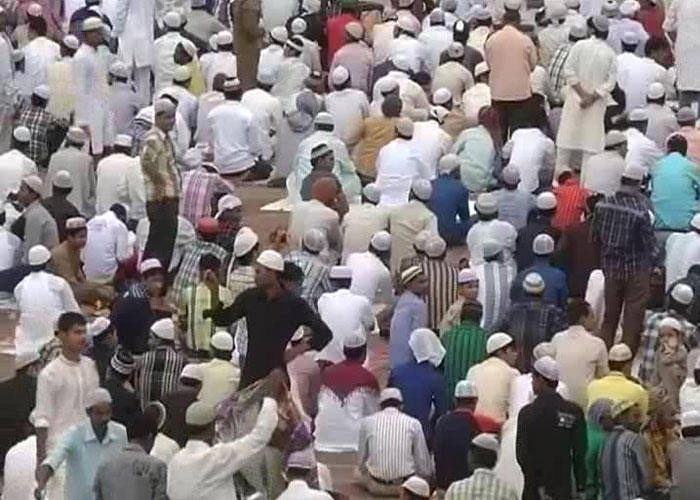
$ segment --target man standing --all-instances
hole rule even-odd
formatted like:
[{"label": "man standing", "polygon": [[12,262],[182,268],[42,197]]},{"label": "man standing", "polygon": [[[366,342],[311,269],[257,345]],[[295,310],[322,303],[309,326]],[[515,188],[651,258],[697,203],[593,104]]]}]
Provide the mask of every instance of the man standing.
[{"label": "man standing", "polygon": [[[48,453],[58,448],[61,435],[71,427],[85,420],[85,411],[91,391],[97,389],[99,384],[98,375],[94,362],[90,359],[81,355],[86,345],[86,321],[80,313],[69,312],[61,315],[58,320],[57,335],[61,342],[61,355],[46,366],[40,373],[38,378],[36,404],[31,418],[37,434],[37,464],[43,463]],[[64,473],[62,468],[52,481],[49,490],[52,498],[63,498]]]},{"label": "man standing", "polygon": [[138,415],[126,428],[129,443],[124,446],[121,451],[116,451],[107,459],[102,461],[95,475],[95,500],[119,500],[126,497],[135,500],[167,500],[166,492],[167,480],[167,467],[165,463],[149,454],[153,446],[157,432],[157,426],[153,419],[145,415]]},{"label": "man standing", "polygon": [[629,346],[632,352],[636,352],[643,323],[645,308],[649,296],[650,276],[652,260],[656,247],[650,216],[650,203],[639,190],[645,173],[637,166],[628,166],[624,173],[620,190],[613,195],[607,197],[596,205],[593,223],[593,234],[601,249],[601,265],[605,278],[605,315],[601,330],[601,336],[608,346],[612,345],[615,332],[618,326],[624,304],[623,342]]},{"label": "man standing", "polygon": [[177,65],[174,59],[175,49],[184,39],[180,32],[182,24],[182,19],[179,13],[174,10],[169,10],[163,17],[163,21],[165,25],[166,32],[156,39],[153,45],[154,51],[154,61],[153,65],[154,81],[154,91],[155,95],[159,95],[160,91],[171,84],[175,69]]},{"label": "man standing", "polygon": [[423,299],[428,290],[428,280],[420,266],[412,266],[401,273],[401,283],[404,289],[403,293],[399,298],[394,309],[390,327],[390,344],[389,348],[390,358],[390,365],[392,369],[400,365],[410,362],[413,358],[409,343],[409,339],[412,332],[418,329],[427,327],[428,321],[428,315],[427,306]]},{"label": "man standing", "polygon": [[92,157],[82,150],[86,141],[86,135],[81,127],[69,127],[65,142],[65,147],[52,155],[49,161],[48,171],[44,180],[44,196],[50,196],[53,177],[59,171],[68,171],[72,182],[72,189],[67,198],[78,210],[80,214],[87,218],[95,216],[95,177]]},{"label": "man standing", "polygon": [[261,0],[241,0],[234,3],[232,16],[233,20],[234,46],[237,59],[238,76],[244,91],[254,87],[258,73],[258,63],[265,30],[260,24],[261,18]]},{"label": "man standing", "polygon": [[368,491],[374,495],[395,496],[399,493],[401,485],[406,477],[416,474],[422,477],[430,477],[433,471],[432,463],[420,422],[402,412],[403,398],[401,392],[395,388],[383,389],[380,395],[380,412],[361,420],[360,428],[358,458],[359,468],[364,484]]},{"label": "man standing", "polygon": [[75,122],[83,125],[90,141],[90,153],[94,156],[102,156],[104,146],[111,146],[113,142],[113,135],[107,100],[108,90],[106,69],[96,49],[104,42],[102,31],[104,25],[100,17],[93,16],[84,20],[82,24],[83,42],[74,57],[74,67],[77,99],[75,113]]},{"label": "man standing", "polygon": [[[534,402],[523,407],[518,416],[518,429],[516,445],[516,456],[524,476],[523,500],[537,500],[550,497],[559,500],[572,500],[572,490],[581,498],[586,488],[586,471],[585,462],[587,441],[585,420],[582,409],[577,405],[564,400],[556,391],[559,377],[556,362],[549,355],[536,360],[533,368],[532,387],[536,397]],[[572,483],[572,472],[575,479],[575,489]]]},{"label": "man standing", "polygon": [[676,67],[678,71],[677,86],[680,93],[680,106],[687,106],[700,101],[700,76],[698,70],[700,59],[700,41],[697,36],[700,25],[700,6],[691,0],[681,0],[673,3],[667,12],[663,27],[664,31],[670,35],[674,41],[674,54],[676,58]]},{"label": "man standing", "polygon": [[132,72],[141,105],[144,106],[150,102],[151,96],[150,72],[154,64],[154,0],[127,0],[118,2],[112,33],[112,37],[119,39],[119,51],[120,59],[125,62],[128,70]]},{"label": "man standing", "polygon": [[573,151],[583,151],[584,155],[594,154],[602,151],[605,143],[604,118],[606,108],[616,81],[616,54],[606,42],[610,21],[605,16],[595,15],[588,21],[593,34],[591,38],[577,42],[572,49],[566,61],[564,70],[570,88],[565,101],[556,142],[559,152],[557,160],[557,170],[570,165]]},{"label": "man standing", "polygon": [[0,152],[5,153],[10,149],[13,129],[14,113],[14,101],[16,89],[13,86],[13,66],[12,57],[13,47],[6,30],[8,18],[7,13],[3,10],[0,14],[0,81],[3,82],[0,91]]},{"label": "man standing", "polygon": [[503,17],[504,27],[489,37],[486,42],[484,49],[486,62],[490,70],[490,78],[491,96],[494,108],[498,110],[504,142],[508,137],[508,133],[513,131],[515,126],[523,115],[527,113],[528,107],[526,103],[532,95],[530,80],[531,73],[537,62],[537,51],[530,37],[520,31],[517,26],[520,22],[521,0],[508,0],[505,5],[506,9]]},{"label": "man standing", "polygon": [[181,189],[179,172],[175,160],[173,146],[169,134],[175,124],[176,108],[172,101],[161,98],[154,103],[155,119],[154,127],[144,137],[141,155],[141,163],[146,191],[146,208],[151,227],[144,252],[145,257],[157,257],[165,269],[169,268],[178,227],[177,219]]},{"label": "man standing", "polygon": [[[320,350],[331,340],[333,334],[302,298],[283,288],[281,281],[285,261],[277,251],[265,250],[257,257],[255,279],[256,287],[247,289],[238,295],[231,306],[225,307],[220,303],[210,311],[204,311],[203,318],[211,317],[217,326],[227,326],[245,317],[249,334],[246,360],[241,377],[240,390],[265,377],[276,368],[284,368],[288,360],[311,349]],[[312,332],[311,340],[304,340],[293,348],[286,350],[287,345],[295,331],[302,325],[309,327]]]},{"label": "man standing", "polygon": [[446,262],[447,245],[444,239],[438,236],[433,236],[426,241],[425,250],[427,258],[421,266],[428,280],[427,306],[428,310],[428,327],[436,331],[438,330],[440,321],[449,308],[457,298],[457,281],[458,269]]},{"label": "man standing", "polygon": [[37,487],[35,491],[35,498],[40,498],[49,480],[63,463],[66,463],[67,478],[65,492],[66,498],[73,500],[95,500],[94,483],[99,464],[127,443],[126,429],[121,424],[111,421],[112,412],[111,399],[108,391],[100,387],[89,392],[84,407],[89,418],[74,426],[62,435],[57,445],[37,469]]}]

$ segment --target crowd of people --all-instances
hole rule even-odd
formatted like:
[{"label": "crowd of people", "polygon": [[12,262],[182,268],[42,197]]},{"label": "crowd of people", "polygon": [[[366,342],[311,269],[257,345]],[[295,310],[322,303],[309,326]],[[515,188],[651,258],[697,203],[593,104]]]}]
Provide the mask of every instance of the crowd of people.
[{"label": "crowd of people", "polygon": [[[355,459],[354,483],[370,498],[398,497],[404,500],[696,500],[700,482],[700,267],[700,8],[691,0],[169,0],[0,0],[0,306],[11,344],[0,349],[0,446],[4,460],[2,500],[347,499],[347,486],[331,472],[336,456]],[[252,224],[246,189],[287,194],[266,209],[288,212],[288,223],[266,234]]]}]

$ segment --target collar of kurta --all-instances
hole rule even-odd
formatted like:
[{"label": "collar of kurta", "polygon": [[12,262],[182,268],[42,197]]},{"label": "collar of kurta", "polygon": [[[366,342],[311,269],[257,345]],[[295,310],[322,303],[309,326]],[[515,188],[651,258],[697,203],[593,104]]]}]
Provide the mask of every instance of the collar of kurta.
[{"label": "collar of kurta", "polygon": [[206,451],[212,447],[204,441],[195,439],[188,439],[185,446],[185,449],[190,452],[196,453]]},{"label": "collar of kurta", "polygon": [[97,437],[94,430],[92,425],[89,419],[86,419],[83,429],[83,438],[84,442],[96,442],[103,445],[113,442],[120,439],[115,430],[114,424],[110,421],[107,425],[107,431],[105,434],[104,439],[100,442]]}]

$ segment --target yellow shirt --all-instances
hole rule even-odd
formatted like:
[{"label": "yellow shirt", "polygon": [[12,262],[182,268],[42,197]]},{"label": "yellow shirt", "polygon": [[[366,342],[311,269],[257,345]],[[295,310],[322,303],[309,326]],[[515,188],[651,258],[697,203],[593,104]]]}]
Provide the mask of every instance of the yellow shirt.
[{"label": "yellow shirt", "polygon": [[196,97],[198,97],[206,91],[206,87],[199,63],[197,60],[193,60],[186,66],[190,69],[192,77],[188,90]]},{"label": "yellow shirt", "polygon": [[616,371],[612,371],[608,376],[592,381],[588,386],[588,402],[589,406],[598,399],[605,398],[610,399],[615,403],[622,401],[630,401],[639,405],[643,416],[647,416],[649,401],[649,396],[647,391],[640,385],[626,378],[623,373]]}]

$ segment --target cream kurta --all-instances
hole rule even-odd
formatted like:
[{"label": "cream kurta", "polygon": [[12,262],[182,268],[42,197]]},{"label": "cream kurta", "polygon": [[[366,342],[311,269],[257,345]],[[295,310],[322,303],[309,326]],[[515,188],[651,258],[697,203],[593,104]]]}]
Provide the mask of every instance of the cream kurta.
[{"label": "cream kurta", "polygon": [[507,420],[512,386],[516,378],[520,375],[518,371],[499,358],[493,356],[470,368],[466,378],[476,384],[479,396],[476,412],[490,417],[502,423]]},{"label": "cream kurta", "polygon": [[[582,150],[589,153],[596,153],[603,150],[605,141],[604,116],[607,104],[613,101],[610,94],[616,83],[616,56],[613,50],[602,40],[593,37],[577,42],[572,48],[564,69],[568,85],[564,90],[566,97],[557,138],[557,147],[573,150]],[[601,97],[586,109],[581,108],[579,94],[571,87],[577,83],[581,85],[586,92],[595,92]]]},{"label": "cream kurta", "polygon": [[392,208],[390,216],[391,240],[391,269],[394,274],[398,270],[400,262],[403,258],[415,254],[414,246],[413,244],[416,236],[422,231],[427,230],[433,235],[438,236],[437,218],[428,208],[424,203],[418,200],[414,199],[403,205],[400,205]]},{"label": "cream kurta", "polygon": [[675,52],[677,72],[677,85],[679,90],[689,90],[700,91],[700,37],[698,33],[700,29],[700,3],[692,0],[674,0],[667,12],[663,27],[666,32],[676,32]]},{"label": "cream kurta", "polygon": [[77,99],[75,113],[75,124],[88,124],[91,144],[93,154],[101,154],[105,145],[111,145],[113,140],[113,130],[109,114],[107,73],[98,52],[92,47],[83,43],[74,56],[74,65],[75,83]]}]

